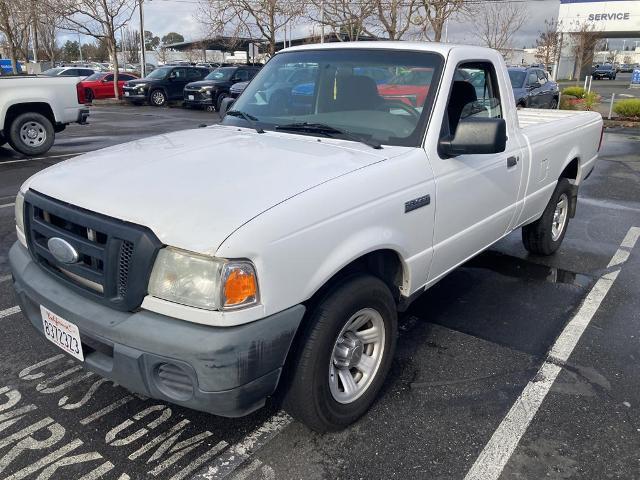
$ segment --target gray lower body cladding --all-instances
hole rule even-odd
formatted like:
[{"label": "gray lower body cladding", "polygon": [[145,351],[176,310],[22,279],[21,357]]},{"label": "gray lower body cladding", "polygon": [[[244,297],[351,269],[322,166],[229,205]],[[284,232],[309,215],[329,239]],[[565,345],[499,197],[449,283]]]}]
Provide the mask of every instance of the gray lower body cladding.
[{"label": "gray lower body cladding", "polygon": [[40,304],[76,326],[80,331],[86,367],[132,391],[187,407],[223,416],[236,417],[248,414],[264,405],[265,399],[275,391],[287,355],[297,329],[305,312],[305,306],[298,305],[276,314],[248,324],[230,327],[216,327],[191,323],[148,311],[122,312],[92,301],[66,287],[58,280],[35,263],[26,249],[17,242],[11,249],[9,256],[16,291],[22,311],[36,329],[43,334]]}]

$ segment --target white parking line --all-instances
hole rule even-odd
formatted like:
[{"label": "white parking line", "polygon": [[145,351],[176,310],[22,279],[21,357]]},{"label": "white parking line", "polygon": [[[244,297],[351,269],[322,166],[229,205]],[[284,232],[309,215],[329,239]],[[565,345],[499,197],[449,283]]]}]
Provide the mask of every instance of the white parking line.
[{"label": "white parking line", "polygon": [[14,203],[10,203],[6,204],[0,205],[0,209],[12,207],[16,204]]},{"label": "white parking line", "polygon": [[8,164],[22,163],[27,162],[33,161],[53,159],[80,155],[89,152],[76,152],[76,153],[53,155],[45,157],[38,157],[23,159],[4,161],[0,161],[0,166]]},{"label": "white parking line", "polygon": [[245,462],[253,454],[265,445],[294,420],[283,411],[279,411],[266,421],[259,427],[243,438],[243,440],[231,446],[220,456],[215,460],[215,464],[208,467],[207,471],[195,476],[192,480],[217,480],[226,478]]},{"label": "white parking line", "polygon": [[0,311],[0,319],[17,313],[21,311],[20,307],[19,306],[16,306],[3,310]]},{"label": "white parking line", "polygon": [[[566,326],[552,347],[545,361],[535,376],[527,385],[496,430],[465,477],[465,480],[497,480],[537,412],[561,370],[563,364],[567,361],[585,330],[620,272],[619,268],[600,277],[587,296],[576,314]],[[627,260],[629,252],[635,245],[640,235],[640,227],[631,227],[621,245],[612,258],[608,267],[621,265]]]}]

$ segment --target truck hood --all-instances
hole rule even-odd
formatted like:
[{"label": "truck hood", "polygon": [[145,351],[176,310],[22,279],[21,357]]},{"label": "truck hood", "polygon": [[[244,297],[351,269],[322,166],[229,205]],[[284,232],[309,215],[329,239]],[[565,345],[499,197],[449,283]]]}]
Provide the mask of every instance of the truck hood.
[{"label": "truck hood", "polygon": [[110,147],[62,162],[36,174],[22,186],[62,201],[93,211],[150,228],[163,243],[196,252],[213,255],[221,243],[235,230],[262,212],[304,191],[335,178],[400,153],[406,147],[387,147],[379,152],[359,143],[328,139],[321,142],[315,137],[276,132],[259,134],[252,130],[219,125],[205,128],[175,132]]}]

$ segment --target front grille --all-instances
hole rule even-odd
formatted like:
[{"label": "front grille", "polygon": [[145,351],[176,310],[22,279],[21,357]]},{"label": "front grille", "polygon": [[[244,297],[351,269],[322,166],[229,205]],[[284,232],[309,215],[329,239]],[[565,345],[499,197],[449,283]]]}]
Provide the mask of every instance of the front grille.
[{"label": "front grille", "polygon": [[[58,201],[31,190],[25,194],[25,226],[29,248],[34,261],[77,291],[119,310],[133,310],[139,307],[146,293],[148,279],[160,242],[150,230],[141,226],[125,222]],[[55,237],[64,240],[78,252],[78,261],[71,263],[62,263],[49,250],[48,241]]]}]

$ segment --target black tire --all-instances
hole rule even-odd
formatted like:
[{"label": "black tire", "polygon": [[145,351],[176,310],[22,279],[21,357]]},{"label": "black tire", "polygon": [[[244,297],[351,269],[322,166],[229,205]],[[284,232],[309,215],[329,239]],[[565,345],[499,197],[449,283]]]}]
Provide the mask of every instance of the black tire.
[{"label": "black tire", "polygon": [[549,105],[549,109],[556,109],[558,105],[558,100],[557,98],[553,98],[550,103]]},{"label": "black tire", "polygon": [[25,155],[32,156],[43,154],[49,150],[53,144],[55,139],[55,133],[54,128],[50,120],[41,114],[33,112],[28,112],[18,116],[12,121],[8,131],[9,135],[8,141],[13,149]]},{"label": "black tire", "polygon": [[223,100],[229,96],[227,93],[220,93],[217,97],[215,106],[215,110],[216,112],[220,112],[222,103]]},{"label": "black tire", "polygon": [[[558,182],[549,202],[542,215],[539,219],[532,223],[527,225],[522,228],[522,239],[524,246],[530,253],[542,255],[550,255],[556,252],[560,246],[566,233],[570,218],[569,214],[571,203],[572,187],[569,181],[565,178],[561,178]],[[554,226],[556,210],[560,201],[563,197],[566,201],[566,210],[561,232],[556,230],[559,234],[554,237]]]},{"label": "black tire", "polygon": [[95,98],[95,96],[93,90],[89,88],[86,88],[85,91],[85,99],[87,103],[92,103],[92,102]]},{"label": "black tire", "polygon": [[149,102],[151,106],[161,107],[166,106],[168,100],[165,92],[161,89],[154,89],[149,94]]},{"label": "black tire", "polygon": [[[305,319],[305,326],[298,338],[288,364],[288,383],[285,388],[284,407],[295,418],[317,432],[336,431],[354,422],[370,408],[382,386],[392,362],[397,336],[397,315],[395,303],[389,288],[378,278],[368,275],[356,275],[345,279],[327,292]],[[377,321],[384,326],[384,341],[380,340],[382,355],[368,382],[363,376],[357,383],[365,381],[358,396],[346,403],[337,401],[331,390],[329,378],[334,361],[334,352],[339,334],[355,315],[364,310],[380,314]],[[335,385],[344,385],[336,374]],[[362,349],[374,348],[370,343]],[[358,369],[350,367],[342,372]]]}]

